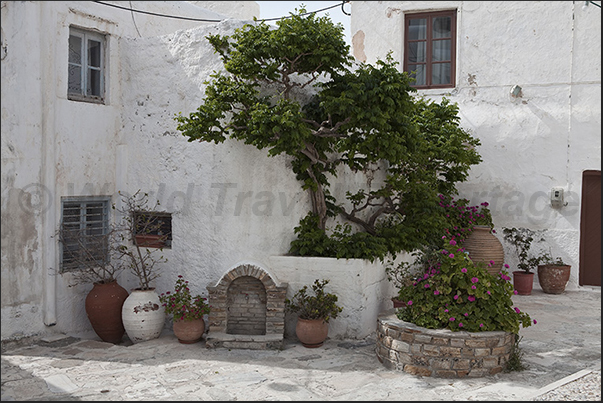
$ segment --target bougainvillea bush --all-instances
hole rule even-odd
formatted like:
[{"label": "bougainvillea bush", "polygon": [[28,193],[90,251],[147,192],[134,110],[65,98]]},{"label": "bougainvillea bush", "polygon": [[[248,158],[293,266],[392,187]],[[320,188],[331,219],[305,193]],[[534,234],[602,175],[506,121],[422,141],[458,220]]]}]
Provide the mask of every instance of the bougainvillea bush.
[{"label": "bougainvillea bush", "polygon": [[520,326],[527,327],[532,324],[532,320],[528,314],[513,306],[512,297],[515,292],[507,271],[503,270],[497,277],[489,274],[483,265],[472,262],[462,248],[459,248],[455,240],[448,240],[449,248],[440,250],[440,257],[431,263],[423,275],[411,285],[400,288],[398,299],[406,303],[405,307],[398,309],[397,314],[399,319],[427,328],[436,329],[447,328],[453,331],[467,331],[471,332],[488,331],[504,331],[518,334]]}]

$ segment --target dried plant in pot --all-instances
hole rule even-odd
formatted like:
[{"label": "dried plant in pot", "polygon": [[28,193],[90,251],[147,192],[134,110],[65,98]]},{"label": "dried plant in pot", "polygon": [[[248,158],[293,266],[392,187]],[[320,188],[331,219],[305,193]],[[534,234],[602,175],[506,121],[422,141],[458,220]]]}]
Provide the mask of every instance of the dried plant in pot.
[{"label": "dried plant in pot", "polygon": [[112,206],[121,216],[119,236],[119,251],[121,259],[130,273],[136,277],[139,283],[138,287],[133,289],[124,304],[122,310],[122,317],[126,331],[131,341],[135,343],[150,340],[159,337],[165,324],[165,313],[161,306],[160,300],[153,283],[160,275],[161,264],[168,261],[163,255],[163,245],[157,248],[145,243],[137,241],[136,236],[156,234],[160,228],[161,224],[156,214],[159,205],[158,201],[150,207],[148,194],[139,190],[130,196],[120,193],[120,207]]},{"label": "dried plant in pot", "polygon": [[61,274],[69,279],[70,285],[83,284],[93,284],[93,288],[88,293],[85,299],[85,311],[94,331],[103,341],[113,343],[121,343],[125,331],[121,314],[123,305],[129,294],[125,288],[118,284],[117,278],[125,268],[120,260],[117,245],[117,231],[115,227],[106,228],[102,226],[81,228],[79,221],[71,223],[68,217],[64,217],[56,234],[61,246]]}]

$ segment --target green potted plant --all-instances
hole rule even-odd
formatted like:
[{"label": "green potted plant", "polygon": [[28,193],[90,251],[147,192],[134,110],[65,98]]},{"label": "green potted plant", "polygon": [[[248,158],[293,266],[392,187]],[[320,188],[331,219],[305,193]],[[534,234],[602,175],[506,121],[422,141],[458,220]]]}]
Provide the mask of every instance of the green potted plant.
[{"label": "green potted plant", "polygon": [[543,242],[544,238],[539,233],[528,228],[503,228],[504,240],[513,246],[518,258],[517,270],[512,271],[514,285],[519,295],[532,295],[534,272],[531,270],[536,270],[539,265],[549,259],[548,255],[544,253],[539,254],[533,251],[533,242]]},{"label": "green potted plant", "polygon": [[193,297],[190,291],[188,281],[184,280],[183,275],[178,275],[175,285],[174,292],[166,292],[159,295],[159,298],[165,310],[166,314],[173,315],[173,330],[180,343],[187,344],[191,344],[200,341],[205,330],[204,315],[209,314],[210,310],[210,306],[206,303],[207,299],[198,295]]},{"label": "green potted plant", "polygon": [[553,259],[551,253],[546,253],[538,266],[537,273],[540,286],[545,293],[552,294],[560,294],[564,292],[570,277],[571,271],[571,265],[565,263],[561,257]]},{"label": "green potted plant", "polygon": [[306,285],[301,288],[295,293],[291,299],[285,299],[285,308],[287,312],[298,313],[298,318],[296,328],[296,335],[304,347],[310,348],[314,348],[322,346],[328,335],[328,324],[330,319],[336,318],[343,308],[337,305],[338,298],[335,294],[326,292],[325,287],[330,281],[316,279],[311,287],[314,295],[308,294],[308,286]]}]

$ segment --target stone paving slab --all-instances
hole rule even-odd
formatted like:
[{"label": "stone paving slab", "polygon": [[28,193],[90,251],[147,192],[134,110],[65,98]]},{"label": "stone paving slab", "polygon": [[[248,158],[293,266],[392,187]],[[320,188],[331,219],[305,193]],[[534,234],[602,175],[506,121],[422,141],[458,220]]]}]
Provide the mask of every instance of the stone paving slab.
[{"label": "stone paving slab", "polygon": [[601,290],[568,291],[560,295],[550,295],[534,290],[532,296],[514,296],[515,305],[539,321],[536,325],[520,331],[524,362],[528,368],[521,372],[503,373],[483,378],[457,379],[426,378],[386,369],[376,358],[374,340],[370,337],[363,340],[327,340],[321,348],[307,349],[295,340],[286,339],[282,350],[255,350],[216,348],[207,349],[204,341],[193,344],[180,344],[170,331],[165,331],[160,338],[136,344],[125,342],[117,345],[71,335],[37,340],[25,345],[3,346],[1,365],[2,373],[1,401],[46,400],[88,400],[92,401],[143,400],[248,400],[382,400],[386,401],[441,400],[531,400],[576,378],[575,374],[583,375],[601,369]]}]

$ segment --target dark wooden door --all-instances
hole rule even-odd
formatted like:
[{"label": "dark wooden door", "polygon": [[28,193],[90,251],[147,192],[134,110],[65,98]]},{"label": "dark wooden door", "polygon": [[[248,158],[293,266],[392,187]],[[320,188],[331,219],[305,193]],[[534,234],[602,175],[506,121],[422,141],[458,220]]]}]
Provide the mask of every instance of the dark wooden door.
[{"label": "dark wooden door", "polygon": [[601,171],[589,171],[583,171],[581,211],[580,238],[580,258],[579,285],[601,286]]}]

